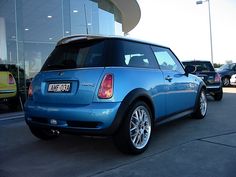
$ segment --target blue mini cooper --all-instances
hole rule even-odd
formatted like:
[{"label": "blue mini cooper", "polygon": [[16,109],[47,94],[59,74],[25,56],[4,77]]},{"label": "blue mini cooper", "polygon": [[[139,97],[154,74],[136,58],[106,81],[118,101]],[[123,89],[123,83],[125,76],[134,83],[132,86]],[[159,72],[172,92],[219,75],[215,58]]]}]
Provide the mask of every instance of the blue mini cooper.
[{"label": "blue mini cooper", "polygon": [[57,137],[63,133],[70,133],[74,134],[112,136],[117,147],[123,152],[128,153],[139,154],[146,150],[149,144],[154,124],[188,115],[200,119],[205,117],[207,110],[206,87],[203,81],[196,76],[189,74],[196,68],[189,66],[184,68],[173,52],[169,48],[154,44],[120,37],[92,36],[85,36],[81,35],[64,38],[58,42],[55,48],[44,64],[41,70],[33,80],[30,86],[28,94],[28,99],[25,105],[25,119],[33,135],[41,139],[46,140],[52,139]]}]

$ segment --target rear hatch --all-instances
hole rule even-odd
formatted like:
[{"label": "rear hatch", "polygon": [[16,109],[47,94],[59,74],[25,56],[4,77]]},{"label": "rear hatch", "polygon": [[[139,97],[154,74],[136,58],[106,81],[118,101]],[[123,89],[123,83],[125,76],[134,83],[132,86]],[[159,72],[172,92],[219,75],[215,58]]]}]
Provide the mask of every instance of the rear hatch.
[{"label": "rear hatch", "polygon": [[71,42],[66,44],[62,44],[56,47],[52,53],[48,58],[45,63],[41,71],[35,78],[32,83],[33,91],[33,100],[38,103],[45,104],[53,104],[54,106],[79,105],[86,105],[91,103],[93,99],[95,92],[101,76],[104,70],[105,62],[105,40],[99,39],[94,40],[82,40],[75,42]]},{"label": "rear hatch", "polygon": [[34,79],[33,84],[34,93],[33,98],[35,102],[42,103],[57,105],[84,105],[89,104],[92,102],[96,87],[101,75],[103,72],[103,68],[95,68],[93,69],[84,69],[70,70],[62,71],[42,72]]},{"label": "rear hatch", "polygon": [[195,74],[203,80],[206,84],[206,85],[210,85],[215,83],[216,72],[214,71],[208,71],[204,72],[196,72]]},{"label": "rear hatch", "polygon": [[194,66],[196,69],[194,73],[193,74],[197,75],[199,77],[204,81],[206,85],[211,85],[215,84],[216,81],[215,81],[217,74],[214,69],[212,65],[209,61],[191,61],[189,62],[183,62],[183,63],[185,66],[190,65]]}]

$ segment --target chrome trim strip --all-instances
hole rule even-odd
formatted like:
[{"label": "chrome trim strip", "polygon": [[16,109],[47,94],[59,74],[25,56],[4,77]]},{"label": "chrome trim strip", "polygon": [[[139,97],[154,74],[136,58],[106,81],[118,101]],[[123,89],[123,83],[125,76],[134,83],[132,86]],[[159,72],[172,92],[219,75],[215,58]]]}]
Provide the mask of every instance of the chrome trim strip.
[{"label": "chrome trim strip", "polygon": [[207,86],[207,89],[217,89],[221,87],[222,86]]}]

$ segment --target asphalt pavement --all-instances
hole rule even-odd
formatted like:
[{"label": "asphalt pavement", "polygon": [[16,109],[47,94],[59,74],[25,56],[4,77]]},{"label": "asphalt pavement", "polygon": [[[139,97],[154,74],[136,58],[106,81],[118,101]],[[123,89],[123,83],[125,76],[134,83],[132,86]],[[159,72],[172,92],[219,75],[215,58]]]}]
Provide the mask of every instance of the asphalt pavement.
[{"label": "asphalt pavement", "polygon": [[202,120],[195,120],[187,117],[164,124],[155,128],[153,134],[150,145],[146,152],[140,155],[134,156],[122,154],[116,148],[113,143],[112,138],[63,135],[57,139],[52,141],[42,141],[32,136],[24,121],[22,112],[11,119],[5,115],[5,119],[1,116],[0,123],[0,177],[74,177],[87,176],[106,177],[113,176],[136,177],[177,177],[181,176],[192,177],[232,177],[236,176],[236,120],[235,116],[236,104],[236,88],[225,88],[223,101],[217,102],[209,98],[209,106],[206,118]]}]

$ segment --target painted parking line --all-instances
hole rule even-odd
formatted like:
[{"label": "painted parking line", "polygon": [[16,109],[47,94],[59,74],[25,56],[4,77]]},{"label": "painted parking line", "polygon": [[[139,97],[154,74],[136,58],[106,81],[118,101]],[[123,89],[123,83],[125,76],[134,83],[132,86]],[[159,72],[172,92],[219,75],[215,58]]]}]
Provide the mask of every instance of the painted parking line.
[{"label": "painted parking line", "polygon": [[4,118],[0,117],[0,121],[6,121],[11,120],[24,118],[24,114],[20,115],[16,115],[8,116]]}]

